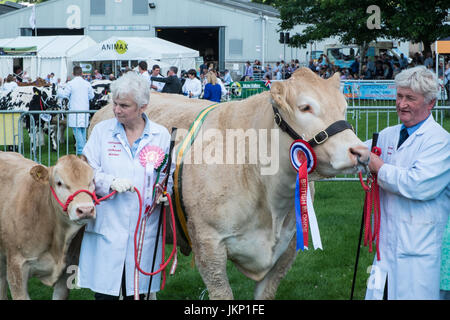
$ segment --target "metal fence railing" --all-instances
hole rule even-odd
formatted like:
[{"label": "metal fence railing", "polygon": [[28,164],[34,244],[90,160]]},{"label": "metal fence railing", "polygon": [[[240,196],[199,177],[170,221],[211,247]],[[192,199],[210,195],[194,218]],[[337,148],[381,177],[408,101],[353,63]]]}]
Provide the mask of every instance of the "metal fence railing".
[{"label": "metal fence railing", "polygon": [[[45,165],[53,165],[60,156],[71,153],[75,153],[75,140],[73,136],[72,129],[67,126],[67,117],[71,114],[82,114],[87,118],[97,111],[35,111],[29,112],[0,110],[0,151],[16,151],[28,158]],[[386,127],[398,124],[399,120],[395,108],[395,100],[389,99],[363,99],[359,97],[347,96],[348,107],[347,112],[347,119],[353,126],[358,137],[363,141],[369,140],[373,132],[379,132]],[[433,109],[433,116],[438,123],[448,131],[450,131],[450,107],[447,100],[439,100],[437,104]],[[233,99],[241,99],[268,89],[264,87],[244,87],[249,93],[241,92],[241,96]],[[340,176],[329,180],[356,180],[357,176]]]},{"label": "metal fence railing", "polygon": [[[68,127],[67,122],[68,116],[71,114],[81,115],[82,120],[88,120],[91,114],[97,111],[16,111],[0,110],[0,151],[12,151],[19,152],[27,158],[47,166],[55,164],[58,158],[63,155],[75,153],[75,141],[72,131],[73,129]],[[79,115],[75,120],[75,126],[78,126],[78,119]]]}]

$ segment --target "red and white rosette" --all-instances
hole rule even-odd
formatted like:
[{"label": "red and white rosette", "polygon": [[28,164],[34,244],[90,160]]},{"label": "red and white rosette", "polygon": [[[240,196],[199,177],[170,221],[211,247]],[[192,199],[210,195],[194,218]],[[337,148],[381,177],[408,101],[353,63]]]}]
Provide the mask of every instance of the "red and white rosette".
[{"label": "red and white rosette", "polygon": [[164,159],[165,155],[164,151],[158,146],[147,145],[140,151],[139,158],[141,165],[145,167],[150,164],[153,165],[153,168],[157,168],[160,166]]},{"label": "red and white rosette", "polygon": [[[145,168],[143,198],[143,209],[144,207],[146,212],[148,207],[151,207],[152,203],[155,199],[152,199],[153,195],[153,189],[155,180],[154,173],[154,169],[159,167],[163,162],[165,157],[165,153],[159,146],[147,145],[139,152],[139,160],[141,165]],[[139,263],[140,263],[144,239],[144,235],[147,221],[151,213],[150,213],[142,218],[141,225],[139,232],[137,251],[137,258]],[[134,298],[139,301],[139,271],[136,266],[134,274]]]},{"label": "red and white rosette", "polygon": [[310,191],[308,187],[308,173],[311,173],[316,167],[317,161],[315,153],[311,146],[304,140],[298,139],[293,142],[290,148],[290,158],[292,166],[298,173],[296,184],[295,193],[296,228],[297,230],[297,249],[308,249],[308,225],[310,226],[313,245],[315,249],[319,248],[322,249],[322,245],[317,220],[313,206]]}]

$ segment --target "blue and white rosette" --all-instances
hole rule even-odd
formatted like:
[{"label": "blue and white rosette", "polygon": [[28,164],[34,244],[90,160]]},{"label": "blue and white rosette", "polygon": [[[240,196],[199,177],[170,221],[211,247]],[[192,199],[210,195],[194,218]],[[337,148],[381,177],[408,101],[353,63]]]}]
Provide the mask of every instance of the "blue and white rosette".
[{"label": "blue and white rosette", "polygon": [[314,151],[307,141],[298,139],[293,142],[290,148],[290,157],[291,163],[295,170],[298,171],[300,166],[302,163],[302,155],[298,152],[303,152],[304,156],[306,156],[307,164],[307,172],[310,173],[315,169],[316,165],[316,156]]},{"label": "blue and white rosette", "polygon": [[[308,223],[311,230],[311,236],[313,243],[314,249],[322,249],[322,245],[317,220],[313,206],[310,191],[308,187],[307,177],[307,173],[311,173],[315,169],[317,162],[315,153],[311,146],[306,141],[298,139],[293,142],[290,148],[290,159],[293,167],[299,174],[297,175],[295,193],[296,228],[297,232],[297,249],[308,249]],[[306,170],[302,165],[306,160]],[[303,172],[298,172],[301,167]],[[302,207],[304,208],[302,213]]]}]

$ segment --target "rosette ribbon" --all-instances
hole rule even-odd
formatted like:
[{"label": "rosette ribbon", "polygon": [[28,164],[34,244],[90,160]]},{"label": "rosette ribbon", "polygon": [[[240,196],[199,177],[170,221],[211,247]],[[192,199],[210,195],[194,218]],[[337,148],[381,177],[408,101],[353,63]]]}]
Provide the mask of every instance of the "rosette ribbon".
[{"label": "rosette ribbon", "polygon": [[322,245],[317,220],[313,206],[310,191],[308,187],[308,173],[312,172],[315,168],[317,163],[316,156],[311,146],[304,140],[298,139],[293,142],[290,148],[290,158],[292,166],[298,173],[296,181],[295,194],[296,235],[297,235],[296,251],[300,250],[308,249],[309,241],[309,231],[308,227],[310,227],[314,249],[322,249]]}]

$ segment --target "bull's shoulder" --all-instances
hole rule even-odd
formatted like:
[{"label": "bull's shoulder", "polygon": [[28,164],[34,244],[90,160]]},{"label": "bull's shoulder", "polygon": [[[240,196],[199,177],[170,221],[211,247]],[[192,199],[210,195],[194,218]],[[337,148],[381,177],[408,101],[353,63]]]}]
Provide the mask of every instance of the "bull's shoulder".
[{"label": "bull's shoulder", "polygon": [[92,130],[94,130],[98,132],[99,130],[103,132],[106,130],[114,130],[117,124],[117,122],[116,118],[111,118],[109,119],[101,120],[93,126]]}]

